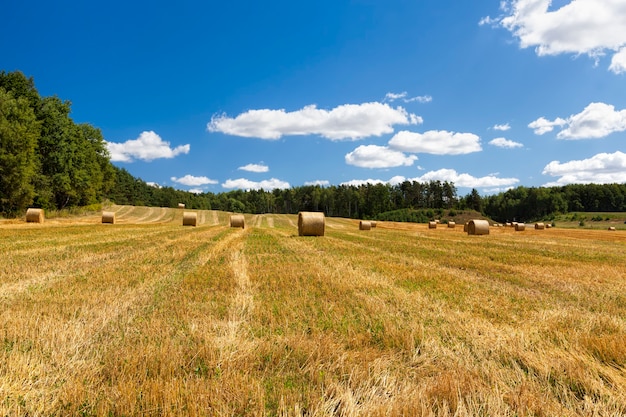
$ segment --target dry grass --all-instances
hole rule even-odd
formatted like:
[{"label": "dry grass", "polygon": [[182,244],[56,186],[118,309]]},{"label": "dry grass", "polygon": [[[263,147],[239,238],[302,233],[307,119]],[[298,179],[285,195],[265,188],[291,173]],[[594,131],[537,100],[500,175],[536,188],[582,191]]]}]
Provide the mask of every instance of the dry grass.
[{"label": "dry grass", "polygon": [[199,227],[182,228],[180,211],[116,206],[116,226],[98,225],[100,218],[78,218],[73,224],[48,222],[34,227],[25,223],[0,225],[0,415],[115,415],[392,416],[565,415],[620,416],[626,414],[626,236],[623,232],[527,229],[522,235],[509,228],[495,228],[489,236],[468,236],[458,228],[442,233],[422,225],[377,222],[377,233],[360,234],[352,220],[328,218],[325,237],[298,237],[297,216],[265,215],[253,219],[245,230],[228,227],[229,213],[199,211]]}]

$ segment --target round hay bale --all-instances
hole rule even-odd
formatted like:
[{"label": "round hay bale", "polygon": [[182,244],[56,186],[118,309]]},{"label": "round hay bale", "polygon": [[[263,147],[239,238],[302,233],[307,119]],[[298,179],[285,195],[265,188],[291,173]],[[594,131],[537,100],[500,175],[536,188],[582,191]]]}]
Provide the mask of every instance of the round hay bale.
[{"label": "round hay bale", "polygon": [[183,209],[185,208],[185,204],[183,203],[178,203],[178,207],[179,209]]},{"label": "round hay bale", "polygon": [[299,212],[298,217],[298,230],[299,236],[324,236],[325,228],[325,218],[323,212]]},{"label": "round hay bale", "polygon": [[616,231],[616,228],[613,226],[611,226],[607,228],[609,229],[607,230],[612,231]]},{"label": "round hay bale", "polygon": [[435,219],[434,222],[438,224],[440,223],[440,220],[439,219]]},{"label": "round hay bale", "polygon": [[437,227],[437,223],[438,225],[437,221],[430,221],[428,225],[428,228],[431,229],[436,229]]},{"label": "round hay bale", "polygon": [[372,228],[376,228],[377,226],[377,221],[370,221],[371,227]]},{"label": "round hay bale", "polygon": [[243,214],[234,214],[230,216],[230,227],[233,228],[233,227],[238,228],[245,228],[245,218]]},{"label": "round hay bale", "polygon": [[183,226],[194,226],[194,228],[197,224],[197,213],[193,212],[184,212],[183,215]]},{"label": "round hay bale", "polygon": [[369,221],[365,221],[361,220],[359,223],[359,230],[370,230],[371,228],[371,222]]},{"label": "round hay bale", "polygon": [[547,228],[552,228],[552,224],[548,223],[544,226]]},{"label": "round hay bale", "polygon": [[512,225],[512,223],[508,222],[506,222],[505,225],[505,227],[511,227]]},{"label": "round hay bale", "polygon": [[525,224],[523,223],[515,223],[515,231],[524,231],[525,229]]},{"label": "round hay bale", "polygon": [[470,220],[468,224],[467,231],[468,235],[489,235],[489,222],[486,220]]},{"label": "round hay bale", "polygon": [[465,222],[464,225],[463,231],[466,232],[468,231],[468,223],[470,222]]},{"label": "round hay bale", "polygon": [[115,212],[107,211],[103,211],[102,214],[102,223],[105,224],[115,224]]},{"label": "round hay bale", "polygon": [[456,224],[455,222],[448,222],[448,228],[455,228]]},{"label": "round hay bale", "polygon": [[536,223],[534,227],[535,227],[536,230],[544,230],[545,228],[545,224],[541,222],[537,223]]},{"label": "round hay bale", "polygon": [[26,214],[26,222],[40,223],[44,223],[44,210],[39,208],[28,208]]}]

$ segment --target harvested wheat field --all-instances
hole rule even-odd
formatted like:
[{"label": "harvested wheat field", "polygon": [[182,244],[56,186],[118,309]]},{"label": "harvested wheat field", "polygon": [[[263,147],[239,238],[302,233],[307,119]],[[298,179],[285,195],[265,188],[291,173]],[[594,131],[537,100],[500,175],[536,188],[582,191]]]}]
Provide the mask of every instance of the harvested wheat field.
[{"label": "harvested wheat field", "polygon": [[428,225],[380,222],[369,233],[360,233],[353,220],[327,218],[325,236],[298,237],[297,216],[277,215],[245,216],[250,228],[229,228],[229,213],[198,210],[198,227],[182,227],[182,210],[115,206],[116,225],[102,225],[100,216],[34,223],[0,223],[0,415],[231,416],[626,416],[626,232],[531,229],[519,234],[509,228],[494,228],[489,235],[469,236],[459,228],[428,229]]}]

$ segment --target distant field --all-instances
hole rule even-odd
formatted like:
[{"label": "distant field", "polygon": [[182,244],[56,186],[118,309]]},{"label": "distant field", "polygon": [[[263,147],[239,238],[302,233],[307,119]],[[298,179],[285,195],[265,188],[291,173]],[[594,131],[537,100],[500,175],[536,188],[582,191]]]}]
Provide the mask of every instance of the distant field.
[{"label": "distant field", "polygon": [[554,221],[557,227],[569,228],[606,230],[610,227],[614,227],[618,230],[626,230],[626,213],[594,212],[575,212],[564,215],[558,215]]},{"label": "distant field", "polygon": [[117,225],[103,225],[99,215],[51,219],[42,224],[0,220],[0,415],[223,416],[479,416],[626,416],[626,231],[552,228],[548,230],[493,228],[488,236],[467,236],[462,227],[429,229],[423,224],[379,222],[377,228],[359,232],[357,220],[327,218],[325,237],[298,237],[296,215],[246,215],[246,229],[228,228],[228,212],[198,211],[198,227],[182,227],[182,210],[114,205]]}]

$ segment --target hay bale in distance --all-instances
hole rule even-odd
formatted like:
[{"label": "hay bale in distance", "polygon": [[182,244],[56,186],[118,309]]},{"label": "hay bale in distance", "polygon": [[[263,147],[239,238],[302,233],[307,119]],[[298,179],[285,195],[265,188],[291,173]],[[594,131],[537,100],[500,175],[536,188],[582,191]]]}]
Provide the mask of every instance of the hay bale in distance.
[{"label": "hay bale in distance", "polygon": [[44,211],[43,209],[37,208],[28,208],[26,214],[26,221],[28,222],[39,223],[44,223],[44,217],[45,219]]},{"label": "hay bale in distance", "polygon": [[299,236],[324,236],[325,230],[325,217],[323,212],[299,212],[298,217],[298,230]]},{"label": "hay bale in distance", "polygon": [[552,228],[552,224],[548,223],[544,226],[547,228]]},{"label": "hay bale in distance", "polygon": [[512,225],[512,223],[508,222],[506,222],[505,225],[505,227],[511,227]]},{"label": "hay bale in distance", "polygon": [[465,222],[464,225],[463,231],[466,232],[468,231],[468,226],[469,222]]},{"label": "hay bale in distance", "polygon": [[488,235],[490,226],[488,220],[470,220],[467,227],[467,231],[468,235]]},{"label": "hay bale in distance", "polygon": [[371,227],[372,228],[376,228],[377,226],[377,221],[370,221]]},{"label": "hay bale in distance", "polygon": [[194,228],[197,224],[197,213],[193,212],[184,212],[183,215],[183,226],[194,226]]},{"label": "hay bale in distance", "polygon": [[105,224],[115,224],[115,212],[107,211],[103,211],[102,214],[102,223]]},{"label": "hay bale in distance", "polygon": [[545,228],[545,224],[541,222],[537,223],[536,223],[534,227],[535,227],[536,230],[544,230]]},{"label": "hay bale in distance", "polygon": [[448,228],[455,228],[456,224],[455,222],[448,222]]},{"label": "hay bale in distance", "polygon": [[370,230],[371,228],[371,222],[369,221],[365,221],[361,220],[359,223],[359,230]]},{"label": "hay bale in distance", "polygon": [[612,231],[616,231],[616,228],[613,226],[611,226],[607,228],[609,229],[607,230]]},{"label": "hay bale in distance", "polygon": [[525,229],[525,224],[523,223],[515,223],[515,231],[524,231]]},{"label": "hay bale in distance", "polygon": [[430,221],[428,225],[429,229],[436,229],[437,227],[437,222],[435,221]]},{"label": "hay bale in distance", "polygon": [[185,208],[185,204],[183,203],[178,203],[178,207],[179,209],[183,209]]},{"label": "hay bale in distance", "polygon": [[234,214],[230,216],[230,227],[233,228],[233,227],[238,228],[245,228],[245,218],[243,214]]}]

